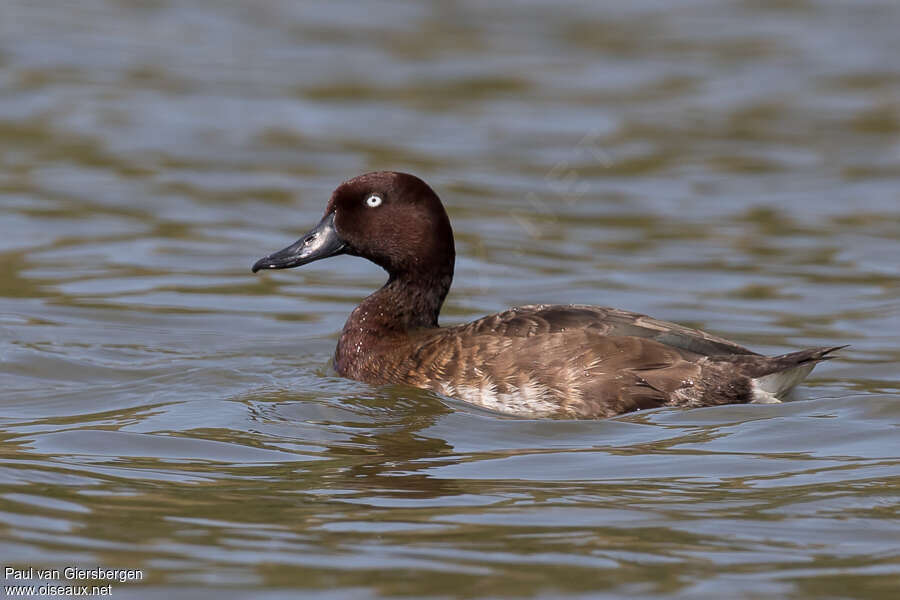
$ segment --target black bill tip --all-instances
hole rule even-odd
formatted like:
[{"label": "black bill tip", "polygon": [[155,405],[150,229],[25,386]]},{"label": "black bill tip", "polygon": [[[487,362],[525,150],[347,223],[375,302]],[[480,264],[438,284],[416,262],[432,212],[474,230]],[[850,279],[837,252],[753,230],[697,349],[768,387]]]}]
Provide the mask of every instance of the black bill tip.
[{"label": "black bill tip", "polygon": [[296,242],[290,246],[261,258],[252,265],[251,269],[254,274],[260,270],[283,269],[304,265],[314,261],[344,253],[346,248],[346,244],[336,231],[334,225],[334,213],[332,212],[324,217],[319,224]]},{"label": "black bill tip", "polygon": [[264,257],[253,264],[251,268],[251,272],[255,273],[263,269],[273,269],[278,268],[268,260],[268,257]]}]

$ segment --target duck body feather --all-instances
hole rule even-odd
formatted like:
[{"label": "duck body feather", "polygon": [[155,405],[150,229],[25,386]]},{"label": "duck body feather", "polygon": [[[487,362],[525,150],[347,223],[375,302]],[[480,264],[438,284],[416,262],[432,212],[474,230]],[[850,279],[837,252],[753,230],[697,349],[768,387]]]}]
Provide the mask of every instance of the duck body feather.
[{"label": "duck body feather", "polygon": [[[341,375],[374,384],[403,383],[430,390],[489,409],[521,417],[604,418],[637,410],[666,406],[693,407],[746,402],[775,402],[790,389],[767,392],[759,387],[757,378],[798,368],[826,357],[834,348],[811,349],[788,359],[763,356],[739,345],[705,332],[619,309],[584,305],[532,305],[515,308],[455,327],[424,329],[373,338],[349,321],[336,351],[335,366]],[[367,348],[365,353],[352,352],[352,348]]]}]

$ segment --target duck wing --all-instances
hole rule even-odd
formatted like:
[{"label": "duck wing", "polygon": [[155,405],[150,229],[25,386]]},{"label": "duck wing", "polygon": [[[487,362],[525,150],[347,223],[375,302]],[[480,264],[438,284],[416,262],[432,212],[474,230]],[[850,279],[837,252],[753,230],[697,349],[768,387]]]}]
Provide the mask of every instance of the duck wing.
[{"label": "duck wing", "polygon": [[759,355],[754,352],[735,343],[700,330],[653,318],[646,315],[612,308],[586,305],[529,305],[512,309],[480,319],[471,323],[449,329],[459,334],[480,334],[507,337],[531,337],[537,335],[579,329],[605,336],[624,336],[651,339],[664,345],[705,356],[734,354],[743,355]]},{"label": "duck wing", "polygon": [[702,356],[643,337],[603,334],[588,328],[572,328],[540,331],[533,328],[535,321],[531,318],[529,328],[514,329],[520,334],[499,335],[497,329],[480,333],[476,327],[452,328],[414,343],[407,361],[402,362],[395,379],[500,412],[529,417],[551,416],[589,418],[607,417],[635,410],[678,404],[693,392],[694,382],[703,379]]}]

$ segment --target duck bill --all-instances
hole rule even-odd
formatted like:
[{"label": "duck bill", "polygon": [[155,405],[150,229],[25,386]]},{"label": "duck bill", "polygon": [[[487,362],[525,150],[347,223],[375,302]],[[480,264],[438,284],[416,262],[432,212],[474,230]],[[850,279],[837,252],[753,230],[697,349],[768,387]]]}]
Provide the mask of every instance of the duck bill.
[{"label": "duck bill", "polygon": [[266,256],[257,261],[252,267],[252,273],[264,269],[283,269],[297,267],[318,260],[341,254],[346,251],[346,244],[336,231],[334,225],[334,211],[325,216],[318,225],[293,244],[283,249]]}]

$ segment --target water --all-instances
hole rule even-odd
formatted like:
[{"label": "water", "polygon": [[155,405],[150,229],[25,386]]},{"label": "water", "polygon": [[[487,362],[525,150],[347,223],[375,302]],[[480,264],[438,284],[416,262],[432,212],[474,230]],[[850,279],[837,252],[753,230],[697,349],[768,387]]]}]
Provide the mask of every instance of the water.
[{"label": "water", "polygon": [[[896,598],[900,584],[900,303],[900,8],[895,1],[712,2],[379,2],[365,3],[89,1],[65,3],[6,0],[0,5],[0,540],[2,566],[140,568],[143,582],[110,583],[118,598],[622,597],[641,598]],[[597,423],[505,419],[425,392],[399,387],[375,388],[338,378],[328,369],[337,334],[351,308],[385,278],[374,265],[345,256],[292,271],[250,275],[253,260],[292,241],[318,220],[330,192],[342,179],[380,167],[414,172],[433,184],[446,203],[457,233],[458,273],[442,319],[447,325],[529,302],[591,303],[621,307],[700,327],[771,354],[816,345],[851,344],[783,405],[649,411]]]}]

